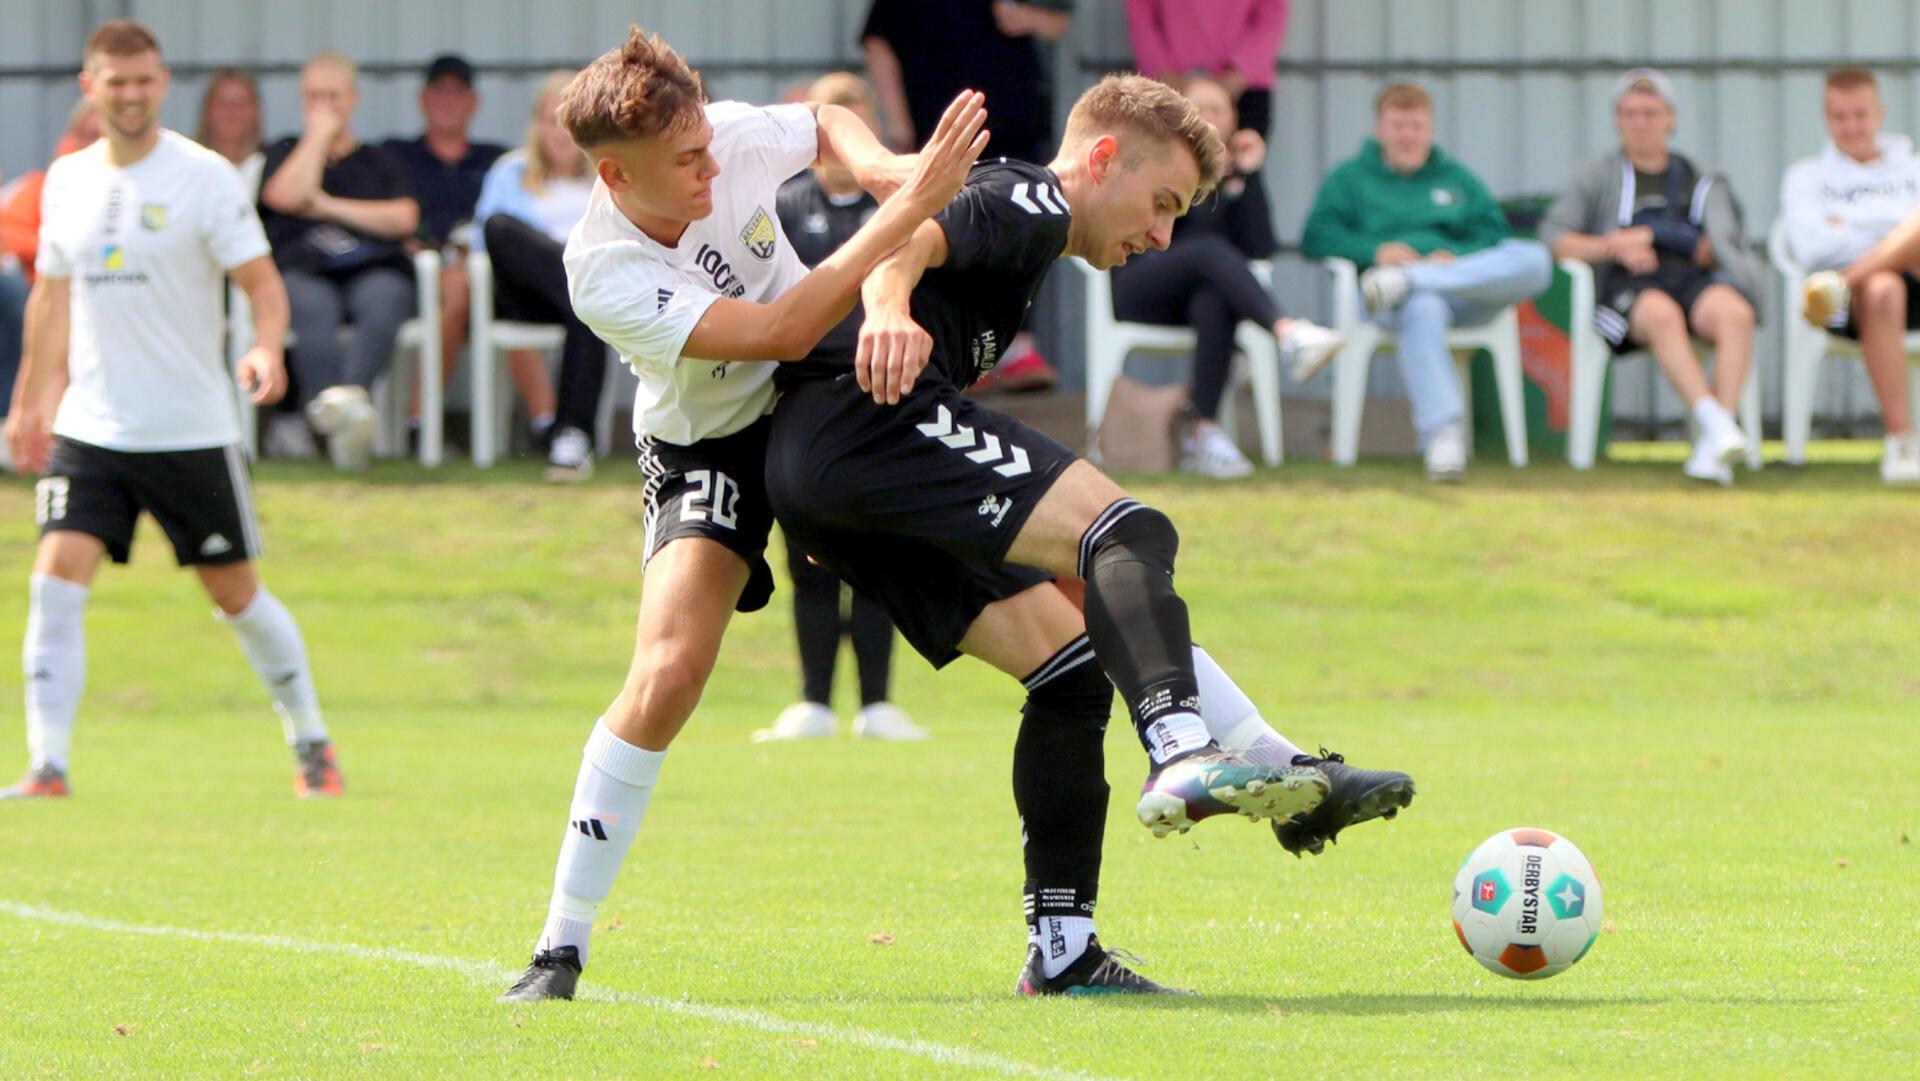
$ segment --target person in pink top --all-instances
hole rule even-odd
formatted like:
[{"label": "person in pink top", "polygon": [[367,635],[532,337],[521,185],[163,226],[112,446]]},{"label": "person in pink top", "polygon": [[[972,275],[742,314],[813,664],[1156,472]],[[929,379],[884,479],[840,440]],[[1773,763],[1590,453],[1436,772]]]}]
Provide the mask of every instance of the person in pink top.
[{"label": "person in pink top", "polygon": [[1127,0],[1129,33],[1139,71],[1178,87],[1189,75],[1206,75],[1228,88],[1234,99],[1241,126],[1266,136],[1270,127],[1271,97],[1276,58],[1283,42],[1290,0]]}]

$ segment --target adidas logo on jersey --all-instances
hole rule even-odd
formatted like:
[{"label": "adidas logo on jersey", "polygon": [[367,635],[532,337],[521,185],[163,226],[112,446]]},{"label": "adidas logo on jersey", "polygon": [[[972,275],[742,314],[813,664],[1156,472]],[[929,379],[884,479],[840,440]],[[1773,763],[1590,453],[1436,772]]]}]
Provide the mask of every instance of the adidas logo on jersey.
[{"label": "adidas logo on jersey", "polygon": [[1048,214],[1059,215],[1068,213],[1064,197],[1051,184],[1020,182],[1013,186],[1010,198],[1016,205],[1031,214]]},{"label": "adidas logo on jersey", "polygon": [[203,556],[218,556],[232,551],[234,546],[221,534],[215,533],[208,536],[199,547],[199,554]]},{"label": "adidas logo on jersey", "polygon": [[936,420],[915,426],[917,430],[953,449],[964,451],[968,460],[983,464],[990,464],[993,471],[1007,477],[1015,477],[1031,472],[1029,455],[1024,449],[1008,444],[1004,453],[999,437],[991,433],[981,433],[979,447],[975,447],[976,434],[974,428],[954,424],[952,414],[946,405],[937,406]]}]

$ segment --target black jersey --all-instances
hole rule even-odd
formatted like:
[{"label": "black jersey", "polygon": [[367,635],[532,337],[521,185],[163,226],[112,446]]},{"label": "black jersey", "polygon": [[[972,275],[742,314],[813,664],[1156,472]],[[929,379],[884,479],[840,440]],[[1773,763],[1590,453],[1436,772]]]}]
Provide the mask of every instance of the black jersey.
[{"label": "black jersey", "polygon": [[[863,191],[845,199],[829,195],[821,186],[814,172],[810,170],[787,181],[779,190],[776,201],[777,214],[785,233],[802,262],[811,270],[849,240],[876,211],[879,205],[871,195]],[[823,338],[819,347],[845,352],[850,358],[857,345],[859,322],[851,319],[842,321]]]},{"label": "black jersey", "polygon": [[[996,365],[1019,328],[1049,268],[1064,253],[1071,217],[1057,177],[1046,167],[1002,158],[975,165],[959,195],[934,218],[945,231],[949,251],[944,265],[928,269],[911,296],[911,316],[934,339],[927,374],[936,373],[963,390]],[[852,368],[858,338],[842,334],[846,323],[822,341],[804,361],[777,365],[775,384],[784,387],[800,380],[837,376]],[[864,314],[857,306],[847,321],[857,331]]]}]

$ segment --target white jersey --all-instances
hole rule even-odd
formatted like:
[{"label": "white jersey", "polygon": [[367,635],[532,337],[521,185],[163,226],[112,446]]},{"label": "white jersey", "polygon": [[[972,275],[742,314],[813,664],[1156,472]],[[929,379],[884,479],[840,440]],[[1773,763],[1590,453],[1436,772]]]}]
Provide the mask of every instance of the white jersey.
[{"label": "white jersey", "polygon": [[617,208],[603,182],[596,182],[585,214],[570,234],[563,256],[575,315],[618,352],[639,378],[634,411],[635,434],[681,445],[740,431],[772,409],[774,363],[706,360],[681,353],[689,336],[712,302],[723,297],[767,304],[789,289],[808,273],[782,231],[775,207],[778,187],[817,158],[819,133],[811,110],[801,104],[761,108],[731,101],[705,106],[713,130],[711,150],[721,169],[712,186],[713,213],[689,225],[673,247],[648,238]]},{"label": "white jersey", "polygon": [[1880,157],[1870,163],[1857,162],[1829,142],[1820,155],[1793,163],[1782,180],[1781,213],[1793,257],[1808,270],[1842,269],[1857,259],[1920,206],[1920,158],[1914,157],[1910,138],[1884,135],[1879,138]]},{"label": "white jersey", "polygon": [[176,450],[230,445],[240,440],[232,383],[224,357],[224,272],[270,252],[252,200],[232,164],[176,132],[163,130],[152,152],[126,169],[108,164],[105,140],[56,160],[46,172],[37,265],[40,276],[71,279],[70,381],[55,418],[54,433],[83,442],[121,451]]}]

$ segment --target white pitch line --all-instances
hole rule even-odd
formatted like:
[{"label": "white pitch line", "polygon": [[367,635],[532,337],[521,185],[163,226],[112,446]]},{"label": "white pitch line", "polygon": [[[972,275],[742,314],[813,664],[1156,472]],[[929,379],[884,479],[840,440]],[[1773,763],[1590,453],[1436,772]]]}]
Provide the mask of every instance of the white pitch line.
[{"label": "white pitch line", "polygon": [[[580,999],[626,1004],[774,1034],[802,1036],[927,1059],[939,1065],[984,1071],[1008,1076],[1042,1078],[1052,1081],[1107,1081],[1096,1075],[1035,1065],[989,1053],[916,1039],[898,1037],[845,1025],[793,1020],[754,1010],[708,1005],[685,999],[670,999],[612,990],[590,985],[580,989]],[[498,987],[517,977],[522,970],[495,963],[386,948],[267,935],[127,923],[18,902],[0,901],[0,913],[27,920],[111,933],[263,947],[302,953],[351,957],[450,971],[479,983]]]}]

